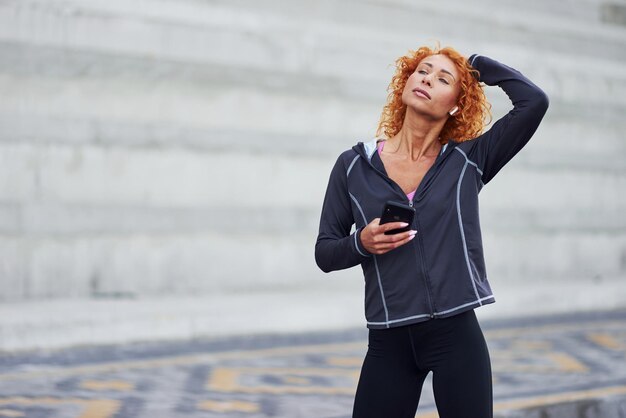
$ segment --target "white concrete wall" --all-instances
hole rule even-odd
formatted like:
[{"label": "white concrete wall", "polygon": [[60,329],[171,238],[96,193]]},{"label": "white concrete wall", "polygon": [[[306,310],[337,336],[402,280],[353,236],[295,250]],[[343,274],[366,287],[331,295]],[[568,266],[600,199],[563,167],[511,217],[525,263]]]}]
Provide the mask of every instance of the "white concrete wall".
[{"label": "white concrete wall", "polygon": [[[509,283],[556,281],[596,284],[604,280],[626,280],[626,17],[625,1],[570,0],[563,2],[497,0],[430,2],[403,0],[294,1],[100,0],[0,0],[0,301],[69,297],[193,294],[304,285],[328,279],[314,265],[313,252],[320,208],[329,172],[339,152],[374,135],[395,58],[423,44],[452,45],[468,56],[476,51],[517,68],[546,90],[552,102],[549,112],[532,141],[480,194],[488,272],[496,289]],[[511,107],[507,98],[498,88],[487,88],[494,105],[494,121]],[[359,268],[338,277],[359,277]]]}]

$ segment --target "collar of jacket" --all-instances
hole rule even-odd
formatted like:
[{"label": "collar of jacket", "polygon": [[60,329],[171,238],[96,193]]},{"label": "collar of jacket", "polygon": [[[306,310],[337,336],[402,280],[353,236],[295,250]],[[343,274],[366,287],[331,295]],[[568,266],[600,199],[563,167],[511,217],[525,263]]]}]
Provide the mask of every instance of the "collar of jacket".
[{"label": "collar of jacket", "polygon": [[[396,183],[388,177],[382,161],[377,155],[377,138],[367,142],[358,142],[352,149],[362,158],[380,175],[403,195],[405,194]],[[451,154],[453,150],[459,143],[450,140],[443,147],[435,162],[425,174],[414,196],[414,201],[421,201],[425,195],[425,188],[427,188],[436,172],[440,170],[441,165],[446,158]]]},{"label": "collar of jacket", "polygon": [[[379,138],[375,138],[367,142],[359,142],[351,148],[367,161],[371,163],[372,162],[372,158],[375,153],[377,149],[378,141],[382,139]],[[439,155],[438,155],[436,163],[444,158],[459,144],[453,140],[449,140],[443,147]]]}]

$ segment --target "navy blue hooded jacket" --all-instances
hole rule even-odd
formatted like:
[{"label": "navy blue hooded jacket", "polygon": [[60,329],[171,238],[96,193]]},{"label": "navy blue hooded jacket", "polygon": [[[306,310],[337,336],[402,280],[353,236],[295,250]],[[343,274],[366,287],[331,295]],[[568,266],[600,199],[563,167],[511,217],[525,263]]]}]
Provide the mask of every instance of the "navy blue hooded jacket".
[{"label": "navy blue hooded jacket", "polygon": [[[449,139],[419,185],[412,202],[394,181],[390,179],[376,150],[377,139],[366,143],[360,142],[340,155],[332,170],[323,204],[315,254],[317,264],[325,273],[361,264],[365,278],[365,314],[368,328],[389,328],[457,314],[495,301],[487,279],[479,220],[478,193],[524,146],[535,132],[548,107],[548,98],[544,92],[518,71],[490,58],[474,54],[468,60],[480,74],[479,80],[488,85],[501,87],[513,103],[513,109],[494,123],[488,131],[469,141],[459,142]],[[360,241],[360,233],[373,219],[381,216],[386,201],[395,201],[413,206],[417,210],[411,228],[418,231],[415,239],[382,255],[369,254]]]}]

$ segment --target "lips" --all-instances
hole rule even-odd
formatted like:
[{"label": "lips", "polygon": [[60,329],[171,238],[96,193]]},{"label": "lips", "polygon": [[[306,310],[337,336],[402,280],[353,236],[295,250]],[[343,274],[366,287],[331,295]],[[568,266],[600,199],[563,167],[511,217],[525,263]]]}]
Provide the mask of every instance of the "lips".
[{"label": "lips", "polygon": [[425,96],[429,99],[431,99],[431,96],[425,91],[419,88],[416,88],[412,91],[414,92],[418,92]]}]

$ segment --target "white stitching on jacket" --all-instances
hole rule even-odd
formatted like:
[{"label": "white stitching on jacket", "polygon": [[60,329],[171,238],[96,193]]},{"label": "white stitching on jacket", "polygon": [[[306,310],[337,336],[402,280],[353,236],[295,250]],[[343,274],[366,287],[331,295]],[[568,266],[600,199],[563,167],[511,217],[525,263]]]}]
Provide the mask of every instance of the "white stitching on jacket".
[{"label": "white stitching on jacket", "polygon": [[465,235],[462,220],[460,204],[460,192],[462,181],[468,162],[466,161],[464,165],[458,180],[457,184],[456,203],[459,226],[463,245],[464,254],[469,274],[476,297],[482,307],[482,302],[480,301],[480,297],[477,289],[474,276],[471,268]]},{"label": "white stitching on jacket", "polygon": [[[385,313],[385,319],[388,323],[389,317],[388,311],[382,286],[382,282],[379,269],[377,260],[376,255],[373,255],[374,262],[378,281],[379,288],[384,309]],[[364,224],[366,225],[368,224],[367,219],[364,214],[360,205],[355,197],[349,192],[350,197],[355,203],[360,213],[363,218]]]}]

